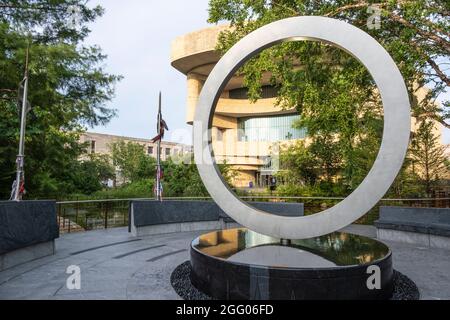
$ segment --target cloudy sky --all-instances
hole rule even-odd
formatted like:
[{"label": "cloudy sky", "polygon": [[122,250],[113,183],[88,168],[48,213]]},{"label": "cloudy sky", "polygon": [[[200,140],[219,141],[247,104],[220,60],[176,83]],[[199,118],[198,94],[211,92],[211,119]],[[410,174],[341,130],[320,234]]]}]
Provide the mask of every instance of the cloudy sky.
[{"label": "cloudy sky", "polygon": [[[118,116],[111,121],[107,126],[89,129],[96,132],[144,138],[152,138],[156,132],[156,117],[158,93],[160,89],[163,94],[163,116],[171,129],[165,139],[176,142],[191,143],[191,127],[185,124],[186,77],[170,66],[170,48],[172,40],[176,37],[208,26],[207,19],[208,0],[132,0],[128,1],[112,0],[92,0],[91,5],[101,5],[106,11],[104,15],[91,25],[92,32],[87,42],[99,45],[108,56],[105,67],[108,72],[123,75],[124,79],[117,85],[116,97],[110,105],[118,110]],[[444,130],[444,143],[450,143],[450,130]]]},{"label": "cloudy sky", "polygon": [[105,66],[108,72],[123,75],[124,79],[117,85],[116,97],[110,105],[118,110],[118,115],[106,127],[96,127],[91,131],[143,138],[152,138],[156,133],[156,118],[158,95],[160,89],[163,95],[163,116],[168,124],[169,128],[168,140],[191,143],[191,127],[185,124],[186,77],[170,65],[170,48],[172,40],[178,36],[208,26],[207,19],[208,0],[197,0],[193,1],[181,0],[133,0],[129,1],[109,0],[95,0],[90,2],[91,5],[99,4],[106,10],[105,14],[90,26],[92,31],[87,43],[99,45],[108,56]]}]

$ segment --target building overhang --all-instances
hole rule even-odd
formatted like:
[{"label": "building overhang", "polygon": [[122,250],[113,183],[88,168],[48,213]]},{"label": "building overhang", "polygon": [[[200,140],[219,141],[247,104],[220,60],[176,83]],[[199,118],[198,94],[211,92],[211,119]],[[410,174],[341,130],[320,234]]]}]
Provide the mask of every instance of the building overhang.
[{"label": "building overhang", "polygon": [[220,33],[230,28],[229,25],[219,25],[186,34],[178,37],[172,42],[171,49],[171,65],[176,69],[186,75],[191,72],[194,72],[200,75],[207,76],[213,68],[214,64],[218,62],[220,58],[220,54],[215,50],[218,38]]}]

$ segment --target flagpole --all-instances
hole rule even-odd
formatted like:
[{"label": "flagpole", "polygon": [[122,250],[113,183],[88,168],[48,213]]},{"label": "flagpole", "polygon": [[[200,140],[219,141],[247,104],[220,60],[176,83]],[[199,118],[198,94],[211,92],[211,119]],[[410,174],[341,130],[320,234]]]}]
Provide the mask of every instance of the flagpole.
[{"label": "flagpole", "polygon": [[16,163],[17,168],[16,171],[16,181],[13,200],[16,201],[21,201],[20,191],[21,185],[24,178],[24,150],[25,134],[26,124],[27,106],[28,98],[27,100],[28,82],[28,69],[29,49],[28,45],[26,53],[25,73],[24,82],[24,88],[22,100],[21,119],[20,133],[19,148],[19,152],[17,156]]},{"label": "flagpole", "polygon": [[[161,191],[160,185],[161,167],[160,161],[161,153],[161,142],[162,138],[161,138],[157,140],[157,162],[156,183],[156,200],[161,200]],[[161,131],[161,92],[159,92],[159,103],[158,110],[157,125],[157,129],[158,135]]]}]

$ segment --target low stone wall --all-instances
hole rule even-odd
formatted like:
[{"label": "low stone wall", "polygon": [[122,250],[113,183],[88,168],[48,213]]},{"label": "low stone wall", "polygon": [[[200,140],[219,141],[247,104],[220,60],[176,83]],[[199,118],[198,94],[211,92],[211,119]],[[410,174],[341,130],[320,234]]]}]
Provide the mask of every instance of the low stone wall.
[{"label": "low stone wall", "polygon": [[450,208],[426,208],[404,207],[394,207],[386,206],[380,208],[380,215],[379,220],[375,221],[375,225],[377,228],[377,237],[382,240],[402,242],[431,247],[450,249]]},{"label": "low stone wall", "polygon": [[[187,231],[208,230],[215,230],[226,229],[239,226],[236,222],[224,213],[214,201],[170,201],[142,200],[131,201],[129,216],[129,231],[135,236],[140,236]],[[250,204],[256,208],[278,215],[285,216],[302,216],[304,211],[303,203],[261,202],[250,202]]]},{"label": "low stone wall", "polygon": [[18,202],[12,201],[0,201],[0,271],[41,257],[49,255],[54,253],[54,239],[59,238],[59,228],[57,224],[56,204],[55,201],[22,201]]}]

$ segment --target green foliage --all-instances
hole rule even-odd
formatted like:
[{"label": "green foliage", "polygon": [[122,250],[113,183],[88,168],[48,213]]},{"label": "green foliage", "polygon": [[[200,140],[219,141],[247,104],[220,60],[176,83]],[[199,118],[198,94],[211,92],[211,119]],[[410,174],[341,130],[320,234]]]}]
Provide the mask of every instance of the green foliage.
[{"label": "green foliage", "polygon": [[[170,159],[163,164],[165,174],[163,182],[164,192],[164,196],[173,196],[177,197],[182,196],[209,196],[209,195],[198,173],[197,167],[192,161],[188,163],[176,163]],[[235,177],[236,173],[229,164],[224,163],[218,165],[224,179],[230,186],[232,179]]]},{"label": "green foliage", "polygon": [[312,197],[323,196],[323,191],[319,188],[315,186],[305,185],[300,185],[289,183],[288,184],[284,184],[277,187],[277,194],[281,196],[293,196]]},{"label": "green foliage", "polygon": [[412,160],[412,164],[413,172],[417,175],[420,182],[424,187],[427,195],[431,197],[432,185],[449,173],[446,163],[445,146],[439,144],[440,137],[433,132],[435,129],[433,121],[427,120],[423,120],[414,134],[411,144],[410,153]]},{"label": "green foliage", "polygon": [[[311,188],[320,195],[344,195],[352,191],[364,178],[371,166],[376,155],[376,146],[372,147],[366,140],[362,140],[353,148],[351,156],[354,157],[350,162],[345,156],[345,150],[342,146],[342,143],[334,137],[329,135],[316,135],[306,143],[305,141],[298,141],[293,144],[289,144],[285,145],[280,148],[280,161],[281,169],[277,175],[280,181],[288,185],[294,185],[301,186],[305,192],[309,194],[306,188]],[[304,195],[298,192],[301,188],[296,191],[296,195]]]},{"label": "green foliage", "polygon": [[[286,147],[281,152],[281,163],[284,170],[279,173],[279,178],[287,184],[278,191],[288,194],[303,195],[317,193],[321,195],[346,195],[355,189],[365,177],[372,165],[379,148],[383,128],[381,99],[375,83],[363,65],[344,51],[330,45],[316,42],[299,41],[280,44],[265,50],[248,62],[238,72],[249,92],[249,98],[254,101],[261,98],[262,76],[270,75],[270,84],[278,88],[277,105],[285,109],[296,108],[302,118],[296,125],[307,129],[309,140]],[[448,1],[428,1],[416,0],[406,1],[384,0],[375,1],[281,0],[209,0],[209,22],[214,23],[229,21],[232,28],[220,34],[217,49],[223,54],[240,39],[255,29],[277,20],[293,16],[310,15],[327,16],[346,21],[366,31],[382,44],[394,59],[404,77],[411,97],[414,116],[434,119],[449,128],[450,113],[448,100],[440,106],[434,102],[449,86],[450,80],[445,67],[450,53],[449,38],[450,30]],[[411,194],[419,191],[410,187],[417,177],[408,168],[402,172],[403,181],[397,181],[397,190]],[[369,28],[367,23],[373,12],[368,12],[369,5],[376,5],[381,11],[381,25],[379,29]],[[420,101],[414,97],[416,89],[426,85],[430,88],[428,95]]]},{"label": "green foliage", "polygon": [[313,156],[305,145],[305,141],[297,141],[295,144],[286,146],[280,148],[280,159],[281,171],[279,171],[278,176],[279,180],[284,181],[285,184],[290,185],[296,185],[300,186],[305,185],[313,185],[316,183],[319,174],[316,168],[316,164]]},{"label": "green foliage", "polygon": [[[119,187],[98,192],[92,195],[94,198],[134,198],[138,197],[147,198],[152,198],[154,194],[153,190],[156,171],[156,160],[146,155],[142,146],[136,143],[130,142],[118,141],[111,145],[113,164],[119,169],[121,177],[125,179],[125,183]],[[161,165],[164,173],[162,182],[163,186],[163,197],[204,197],[209,195],[198,173],[197,168],[191,158],[170,158],[166,161],[162,161]],[[231,180],[235,177],[236,173],[229,164],[224,163],[218,165],[223,177],[227,183],[231,184]]]},{"label": "green foliage", "polygon": [[112,156],[113,164],[120,170],[121,176],[130,182],[135,182],[144,179],[154,178],[156,171],[156,163],[155,159],[145,154],[145,151],[143,146],[137,143],[122,141],[112,143],[110,147],[112,152]]},{"label": "green foliage", "polygon": [[[430,85],[431,91],[427,99],[414,105],[415,115],[426,114],[448,127],[449,112],[448,101],[441,106],[429,103],[445,92],[450,84],[447,65],[450,51],[449,39],[450,31],[450,8],[448,0],[434,0],[430,1],[416,0],[344,0],[340,1],[318,0],[209,0],[209,22],[214,23],[228,21],[234,29],[221,33],[217,47],[223,53],[245,35],[261,26],[283,18],[306,15],[330,17],[346,21],[366,31],[383,45],[395,60],[405,78],[411,94],[416,86]],[[325,79],[323,89],[328,89],[331,97],[332,93],[347,99],[354,99],[359,97],[342,96],[340,90],[347,88],[370,96],[373,83],[364,68],[339,50],[317,43],[299,43],[284,44],[265,51],[258,58],[254,59],[244,67],[245,82],[249,87],[252,98],[259,98],[260,87],[258,83],[264,70],[274,72],[276,83],[281,85],[280,98],[290,106],[304,106],[303,98],[317,98],[315,83]],[[379,9],[381,14],[381,28],[369,28],[369,22],[374,10],[368,10],[370,5]],[[302,63],[304,70],[292,70],[292,62],[296,59]],[[330,68],[337,65],[342,73],[335,73],[336,77],[330,78]],[[312,95],[305,90],[294,90],[298,85],[303,89],[313,89]],[[350,83],[348,76],[354,79],[354,87]],[[327,100],[335,98],[325,96]],[[318,92],[319,96],[327,94]]]},{"label": "green foliage", "polygon": [[[97,46],[85,47],[83,41],[89,33],[87,25],[101,15],[103,11],[100,7],[90,8],[82,1],[46,1],[17,0],[13,1],[0,1],[0,112],[2,116],[0,120],[0,197],[4,199],[9,198],[10,190],[14,175],[19,135],[19,119],[16,103],[18,85],[24,75],[26,50],[30,46],[29,79],[29,100],[33,108],[28,117],[25,150],[25,186],[27,190],[26,198],[51,197],[62,197],[76,191],[90,192],[97,188],[90,181],[87,189],[80,185],[88,182],[81,172],[75,173],[75,170],[87,170],[91,172],[98,163],[78,163],[78,159],[85,153],[83,146],[77,142],[84,125],[106,124],[115,114],[115,110],[105,107],[105,103],[113,99],[114,85],[121,77],[108,74],[103,70],[103,63],[106,57]],[[80,26],[76,29],[69,28],[66,23],[70,13],[68,9],[72,4],[80,7]]]},{"label": "green foliage", "polygon": [[423,186],[420,182],[419,178],[412,168],[412,159],[409,153],[398,175],[395,180],[388,192],[387,198],[400,198],[404,197],[406,198],[423,197],[427,197]]},{"label": "green foliage", "polygon": [[102,189],[108,180],[115,180],[115,168],[110,164],[110,160],[107,155],[91,154],[88,159],[79,162],[75,162],[75,166],[72,178],[77,191],[83,194],[91,194]]},{"label": "green foliage", "polygon": [[164,173],[163,187],[164,189],[164,196],[168,197],[173,196],[208,196],[208,194],[199,175],[195,164],[191,163],[187,164],[181,163],[177,164],[170,160],[163,163]]},{"label": "green foliage", "polygon": [[119,199],[142,198],[153,198],[154,196],[153,190],[154,186],[154,179],[141,179],[141,180],[126,184],[122,186],[115,188],[99,191],[88,197],[90,199]]}]

